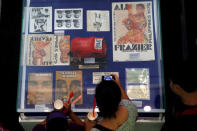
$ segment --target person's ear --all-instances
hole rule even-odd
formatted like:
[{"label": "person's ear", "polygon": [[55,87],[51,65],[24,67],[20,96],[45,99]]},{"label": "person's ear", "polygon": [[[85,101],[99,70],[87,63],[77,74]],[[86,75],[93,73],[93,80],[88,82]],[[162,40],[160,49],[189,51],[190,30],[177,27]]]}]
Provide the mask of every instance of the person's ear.
[{"label": "person's ear", "polygon": [[171,79],[169,84],[172,89],[173,84],[174,85],[172,80]]}]

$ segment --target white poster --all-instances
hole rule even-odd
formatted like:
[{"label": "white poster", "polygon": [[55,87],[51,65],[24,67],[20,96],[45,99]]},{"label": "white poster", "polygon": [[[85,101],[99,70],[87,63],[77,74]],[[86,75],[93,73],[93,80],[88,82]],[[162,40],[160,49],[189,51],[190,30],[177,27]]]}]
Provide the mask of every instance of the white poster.
[{"label": "white poster", "polygon": [[52,7],[31,7],[30,10],[30,33],[39,33],[48,32],[52,32]]},{"label": "white poster", "polygon": [[93,10],[88,10],[87,13],[87,31],[97,32],[102,31],[110,31],[110,22],[109,11],[105,11]]},{"label": "white poster", "polygon": [[54,24],[55,31],[56,30],[68,30],[79,29],[83,29],[83,9],[81,8],[74,9],[74,8],[72,9],[55,9]]},{"label": "white poster", "polygon": [[155,60],[154,47],[154,38],[153,25],[152,6],[152,2],[121,2],[115,3],[117,2],[113,3],[112,4],[112,21],[113,43],[113,61],[117,61],[115,62],[122,61],[151,61]]},{"label": "white poster", "polygon": [[128,95],[130,99],[142,99],[149,100],[150,98],[150,84],[149,69],[145,68],[126,68],[126,85],[127,95]]},{"label": "white poster", "polygon": [[101,82],[102,78],[102,76],[108,76],[112,74],[116,74],[119,78],[119,72],[93,72],[93,84],[99,84],[97,83]]}]

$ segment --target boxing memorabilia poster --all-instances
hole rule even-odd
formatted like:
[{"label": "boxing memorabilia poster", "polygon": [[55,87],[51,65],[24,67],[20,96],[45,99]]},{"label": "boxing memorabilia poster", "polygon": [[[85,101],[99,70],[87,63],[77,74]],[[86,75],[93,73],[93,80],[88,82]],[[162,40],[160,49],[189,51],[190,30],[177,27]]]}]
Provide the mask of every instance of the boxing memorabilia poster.
[{"label": "boxing memorabilia poster", "polygon": [[150,100],[150,82],[149,69],[145,68],[126,68],[126,85],[127,95],[128,95],[130,99],[137,99]]},{"label": "boxing memorabilia poster", "polygon": [[48,32],[52,32],[52,7],[30,7],[30,33],[39,33]]},{"label": "boxing memorabilia poster", "polygon": [[119,78],[119,72],[93,72],[93,78],[92,78],[93,80],[93,84],[97,84],[101,82],[102,78],[102,76],[108,76],[112,74],[114,74],[118,76]]},{"label": "boxing memorabilia poster", "polygon": [[155,60],[154,47],[154,36],[153,27],[152,2],[115,2],[113,3],[112,4],[112,16],[113,48],[113,61],[117,62],[120,61],[151,61]]},{"label": "boxing memorabilia poster", "polygon": [[79,29],[83,29],[83,9],[81,8],[74,8],[70,9],[55,9],[54,24],[54,29],[57,30],[68,30]]},{"label": "boxing memorabilia poster", "polygon": [[70,61],[70,54],[69,56],[70,48],[70,36],[66,35],[68,36],[57,35],[53,37],[55,37],[55,41],[54,39],[55,43],[54,52],[54,65],[69,65]]},{"label": "boxing memorabilia poster", "polygon": [[68,99],[69,97],[69,95],[72,91],[74,94],[74,95],[72,99],[72,104],[81,104],[83,103],[82,84],[83,86],[82,79],[82,71],[56,71],[56,80],[55,95],[55,99],[67,98]]},{"label": "boxing memorabilia poster", "polygon": [[27,96],[27,105],[35,105],[35,107],[37,107],[36,105],[42,105],[51,104],[52,102],[52,93],[53,83],[52,85],[53,80],[52,73],[29,73],[28,77],[28,81]]},{"label": "boxing memorabilia poster", "polygon": [[38,34],[31,34],[33,35],[28,35],[28,39],[27,56],[27,65],[32,66],[52,66],[54,63],[54,35],[50,35],[42,34],[44,35]]},{"label": "boxing memorabilia poster", "polygon": [[87,10],[87,31],[95,32],[106,31],[110,31],[110,22],[109,11],[92,10]]}]

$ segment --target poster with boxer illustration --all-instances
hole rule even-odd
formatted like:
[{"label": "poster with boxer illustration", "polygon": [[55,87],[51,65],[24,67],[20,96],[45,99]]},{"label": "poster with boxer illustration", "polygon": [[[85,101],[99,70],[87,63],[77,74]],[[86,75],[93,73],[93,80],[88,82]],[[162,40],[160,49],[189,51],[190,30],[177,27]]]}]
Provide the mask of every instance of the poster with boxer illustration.
[{"label": "poster with boxer illustration", "polygon": [[113,48],[113,60],[114,62],[123,61],[151,61],[155,60],[154,47],[154,34],[153,29],[152,2],[115,2],[113,3],[112,4],[112,16]]},{"label": "poster with boxer illustration", "polygon": [[54,63],[54,35],[44,34],[31,34],[33,35],[28,35],[28,39],[27,56],[27,65],[32,66],[52,66]]},{"label": "poster with boxer illustration", "polygon": [[61,35],[56,35],[54,36],[55,38],[54,42],[55,40],[54,55],[54,65],[69,65],[70,63],[70,54],[69,56],[70,48],[70,37],[69,35],[65,36]]}]

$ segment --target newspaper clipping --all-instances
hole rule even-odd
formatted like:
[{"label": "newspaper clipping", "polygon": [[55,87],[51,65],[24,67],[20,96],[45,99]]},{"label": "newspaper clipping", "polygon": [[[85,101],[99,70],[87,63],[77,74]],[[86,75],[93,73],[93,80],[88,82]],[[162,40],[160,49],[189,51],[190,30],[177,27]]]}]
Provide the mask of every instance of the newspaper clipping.
[{"label": "newspaper clipping", "polygon": [[30,33],[39,33],[48,32],[52,32],[52,7],[31,7],[30,10]]},{"label": "newspaper clipping", "polygon": [[54,26],[55,30],[68,30],[79,29],[83,29],[83,10],[82,8],[78,8],[76,9],[55,9]]},{"label": "newspaper clipping", "polygon": [[56,35],[58,36],[53,36],[55,37],[55,41],[54,54],[54,65],[69,65],[70,61],[70,54],[69,56],[70,48],[70,36],[60,36]]},{"label": "newspaper clipping", "polygon": [[56,74],[56,80],[55,97],[56,99],[60,99],[64,97],[64,98],[67,97],[67,98],[69,97],[69,93],[72,92],[74,93],[74,96],[72,100],[72,104],[82,104],[83,101],[82,100],[83,97],[82,92],[82,71],[57,71]]},{"label": "newspaper clipping", "polygon": [[112,17],[113,47],[113,61],[150,61],[155,60],[154,49],[154,37],[153,28],[152,7],[152,2],[120,2],[116,3],[112,3]]},{"label": "newspaper clipping", "polygon": [[27,57],[27,65],[34,66],[49,66],[53,65],[54,61],[53,53],[54,47],[54,35],[45,35],[47,34],[42,35],[38,34],[28,35],[28,40]]},{"label": "newspaper clipping", "polygon": [[109,11],[105,11],[93,10],[88,10],[87,13],[87,31],[97,32],[102,31],[110,31],[110,22],[109,17],[110,19],[109,15]]},{"label": "newspaper clipping", "polygon": [[150,98],[150,86],[149,73],[149,69],[145,68],[126,68],[126,83],[127,95],[128,95],[130,99],[140,99],[149,100]]},{"label": "newspaper clipping", "polygon": [[27,98],[27,105],[31,105],[31,104],[35,105],[50,104],[52,103],[52,90],[53,84],[52,85],[53,80],[52,77],[52,73],[30,73],[28,77],[28,81]]}]

